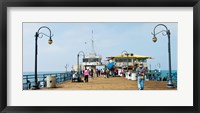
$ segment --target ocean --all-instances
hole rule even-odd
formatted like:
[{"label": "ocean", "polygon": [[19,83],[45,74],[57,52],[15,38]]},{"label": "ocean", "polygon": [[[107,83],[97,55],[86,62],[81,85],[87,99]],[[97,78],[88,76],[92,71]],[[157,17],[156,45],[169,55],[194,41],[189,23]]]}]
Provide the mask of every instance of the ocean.
[{"label": "ocean", "polygon": [[[161,70],[161,74],[162,78],[164,77],[168,77],[169,73],[169,71],[167,70]],[[177,80],[177,70],[172,70],[172,78],[173,80]]]},{"label": "ocean", "polygon": [[[67,71],[51,71],[53,72],[48,71],[46,72],[38,72],[38,74],[45,74],[58,73],[65,73]],[[34,72],[23,72],[23,75],[34,75],[36,73]],[[69,71],[68,70],[68,72],[69,72]]]}]

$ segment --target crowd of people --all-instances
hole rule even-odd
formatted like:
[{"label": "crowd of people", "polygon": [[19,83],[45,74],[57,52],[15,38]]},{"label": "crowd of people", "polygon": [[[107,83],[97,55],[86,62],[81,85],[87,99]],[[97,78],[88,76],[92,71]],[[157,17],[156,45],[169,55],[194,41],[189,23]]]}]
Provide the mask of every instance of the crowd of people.
[{"label": "crowd of people", "polygon": [[[82,78],[84,78],[83,82],[89,82],[89,77],[93,79],[96,77],[104,76],[102,77],[107,78],[109,78],[111,76],[121,76],[125,77],[127,75],[131,76],[132,72],[130,69],[128,72],[123,69],[113,68],[115,69],[105,69],[107,68],[101,69],[90,69],[88,68],[84,70],[80,70],[79,74],[80,74]],[[148,71],[147,67],[144,67],[143,64],[140,64],[135,68],[134,73],[136,73],[137,82],[138,86],[138,90],[144,90],[144,86],[145,78],[153,80],[155,79],[156,81],[156,76],[154,75],[149,76],[147,73]],[[159,77],[160,81],[166,81],[167,79],[168,78],[163,78]]]},{"label": "crowd of people", "polygon": [[[84,78],[83,82],[89,82],[89,79],[87,78],[92,77],[90,78],[94,79],[94,77],[98,77],[103,76],[105,78],[110,78],[108,77],[113,76],[120,75],[125,76],[124,70],[123,69],[121,70],[115,69],[109,70],[111,69],[95,69],[97,70],[86,68],[88,69],[82,70],[81,69],[79,73],[81,77],[82,75]],[[140,65],[136,70],[137,74],[138,84],[138,88],[139,90],[143,90],[144,88],[144,73],[146,72],[146,68],[143,67],[143,65]],[[77,75],[75,74],[74,74],[72,79],[73,82],[74,79],[73,78],[78,77],[74,75]],[[128,73],[131,74],[130,70],[129,72],[128,70],[127,75]]]},{"label": "crowd of people", "polygon": [[[88,82],[88,79],[89,77],[93,79],[96,77],[104,76],[102,77],[107,78],[108,78],[112,75],[112,71],[108,69],[103,68],[105,69],[94,69],[96,70],[92,69],[86,68],[88,69],[82,70],[81,69],[79,73],[81,77],[84,77],[84,80],[81,82]],[[72,76],[72,82],[76,81],[78,78],[78,73],[76,72],[74,72]]]}]

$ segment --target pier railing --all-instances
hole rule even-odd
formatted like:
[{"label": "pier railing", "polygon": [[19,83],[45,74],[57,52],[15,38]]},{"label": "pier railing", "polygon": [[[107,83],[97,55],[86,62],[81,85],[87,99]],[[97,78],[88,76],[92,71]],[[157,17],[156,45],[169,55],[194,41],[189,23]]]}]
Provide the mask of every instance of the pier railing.
[{"label": "pier railing", "polygon": [[[45,87],[47,82],[47,76],[56,76],[56,83],[60,83],[65,81],[73,79],[72,78],[72,73],[70,72],[66,72],[68,73],[54,73],[42,74],[38,74],[38,83],[39,87]],[[35,86],[35,75],[33,74],[26,74],[28,75],[23,75],[23,90],[27,90],[30,89],[34,84]]]},{"label": "pier railing", "polygon": [[[163,77],[161,72],[156,72],[150,71],[152,72],[149,72],[145,75],[147,75],[147,79],[151,80],[162,81],[168,81],[169,79],[169,73],[165,73],[167,74],[165,75]],[[177,72],[173,73],[171,73],[172,78],[172,82],[173,82],[175,87],[177,87]]]}]

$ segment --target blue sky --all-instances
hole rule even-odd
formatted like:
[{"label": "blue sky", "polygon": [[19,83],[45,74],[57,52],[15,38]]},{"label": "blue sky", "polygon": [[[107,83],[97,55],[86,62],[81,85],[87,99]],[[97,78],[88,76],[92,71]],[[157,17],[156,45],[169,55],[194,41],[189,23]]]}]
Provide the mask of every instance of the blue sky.
[{"label": "blue sky", "polygon": [[[23,72],[34,72],[35,56],[35,32],[42,26],[46,26],[50,28],[54,36],[52,38],[53,42],[50,46],[48,43],[48,37],[38,38],[38,71],[65,71],[65,65],[68,64],[70,70],[72,65],[77,63],[77,55],[79,51],[83,51],[87,54],[91,52],[91,47],[92,31],[93,29],[93,34],[96,53],[102,55],[104,61],[108,56],[112,56],[119,55],[124,49],[128,52],[140,55],[150,56],[156,59],[152,60],[148,60],[148,65],[152,64],[150,65],[153,70],[159,62],[161,65],[161,69],[168,70],[168,41],[167,36],[163,36],[162,33],[157,36],[159,40],[155,43],[152,42],[152,35],[153,29],[158,23],[112,23],[107,23],[23,23]],[[177,70],[177,37],[178,23],[161,23],[166,25],[171,32],[171,52],[172,66],[172,70]],[[46,29],[41,29],[40,31],[46,34],[50,32]],[[164,30],[164,27],[157,27],[156,31]]]}]

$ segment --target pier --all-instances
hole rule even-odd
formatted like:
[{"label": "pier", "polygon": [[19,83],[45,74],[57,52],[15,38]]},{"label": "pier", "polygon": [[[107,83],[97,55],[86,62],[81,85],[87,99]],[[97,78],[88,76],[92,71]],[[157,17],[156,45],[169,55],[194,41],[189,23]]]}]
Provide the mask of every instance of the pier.
[{"label": "pier", "polygon": [[[138,90],[137,85],[137,81],[129,80],[123,77],[115,77],[105,78],[102,76],[98,77],[93,78],[95,79],[89,78],[89,83],[81,82],[77,82],[67,81],[60,83],[58,83],[56,88],[49,88],[43,87],[45,88],[40,88],[40,90]],[[168,88],[166,87],[167,83],[166,81],[145,81],[145,85],[144,90],[175,90],[178,88]]]}]

